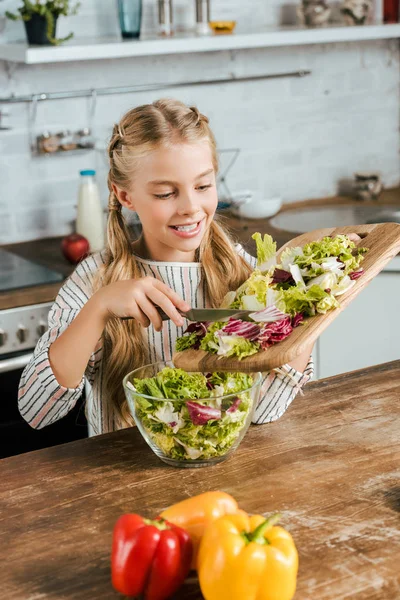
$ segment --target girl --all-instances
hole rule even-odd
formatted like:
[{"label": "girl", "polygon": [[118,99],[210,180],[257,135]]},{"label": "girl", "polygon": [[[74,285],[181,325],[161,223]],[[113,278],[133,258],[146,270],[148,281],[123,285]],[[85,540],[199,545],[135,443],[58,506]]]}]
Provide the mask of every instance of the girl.
[{"label": "girl", "polygon": [[[160,100],[129,111],[114,128],[108,150],[110,163],[108,182],[109,190],[108,245],[104,252],[90,256],[79,265],[61,289],[49,314],[49,329],[38,342],[32,359],[22,374],[19,390],[19,411],[32,428],[42,428],[65,416],[82,394],[85,377],[92,386],[92,393],[88,395],[86,410],[90,436],[134,425],[123,394],[122,380],[126,373],[146,363],[171,359],[177,337],[182,335],[189,323],[177,311],[197,307],[218,307],[226,293],[239,287],[249,276],[257,261],[234,243],[214,218],[217,205],[216,176],[218,166],[215,140],[208,124],[208,119],[195,108],[174,100]],[[280,417],[313,372],[310,350],[275,372],[265,374],[259,403],[254,418],[254,423],[263,423]],[[138,213],[143,232],[139,240],[132,243],[121,212],[122,207]],[[160,306],[171,319],[162,322],[154,305]]]}]

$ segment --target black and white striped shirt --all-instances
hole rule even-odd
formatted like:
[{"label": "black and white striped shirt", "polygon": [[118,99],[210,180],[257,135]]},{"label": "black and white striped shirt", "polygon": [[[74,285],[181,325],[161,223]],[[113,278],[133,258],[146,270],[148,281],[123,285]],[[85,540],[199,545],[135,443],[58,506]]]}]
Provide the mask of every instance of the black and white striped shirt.
[{"label": "black and white striped shirt", "polygon": [[[91,356],[81,382],[77,388],[65,388],[59,384],[52,370],[48,355],[49,347],[70,324],[93,293],[93,277],[103,263],[103,254],[95,254],[82,261],[60,290],[49,314],[47,331],[38,342],[31,360],[22,374],[19,387],[19,410],[24,419],[34,428],[40,429],[62,418],[72,409],[82,393],[86,380],[87,400],[86,411],[90,436],[122,428],[116,415],[105,400],[102,388],[102,340],[100,339]],[[253,419],[253,423],[264,423],[278,419],[286,410],[300,389],[313,376],[313,364],[311,358],[303,374],[287,365],[264,374],[259,402]],[[152,276],[159,279],[175,291],[193,308],[205,308],[205,291],[201,281],[200,263],[157,262],[136,257],[143,276]],[[169,320],[163,322],[162,331],[157,332],[152,325],[144,329],[151,362],[171,360],[177,337],[182,335],[187,326],[187,322],[180,328]],[[256,259],[248,254],[238,245],[237,250],[254,269],[256,265]]]}]

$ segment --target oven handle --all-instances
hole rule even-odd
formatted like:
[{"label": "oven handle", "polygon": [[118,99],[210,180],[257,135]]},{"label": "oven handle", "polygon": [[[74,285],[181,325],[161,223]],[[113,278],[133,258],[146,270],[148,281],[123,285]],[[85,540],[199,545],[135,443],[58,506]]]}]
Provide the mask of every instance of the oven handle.
[{"label": "oven handle", "polygon": [[19,356],[3,360],[0,359],[0,373],[3,373],[23,368],[28,364],[32,357],[34,353],[27,353]]}]

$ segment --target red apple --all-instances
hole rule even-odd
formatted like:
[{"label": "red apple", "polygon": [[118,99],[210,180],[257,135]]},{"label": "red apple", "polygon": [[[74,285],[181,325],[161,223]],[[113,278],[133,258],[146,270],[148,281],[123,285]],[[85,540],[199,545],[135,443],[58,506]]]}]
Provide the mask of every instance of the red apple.
[{"label": "red apple", "polygon": [[81,260],[86,257],[89,252],[89,242],[84,236],[74,233],[67,236],[63,239],[61,243],[61,247],[63,254],[67,260],[73,264],[77,264]]}]

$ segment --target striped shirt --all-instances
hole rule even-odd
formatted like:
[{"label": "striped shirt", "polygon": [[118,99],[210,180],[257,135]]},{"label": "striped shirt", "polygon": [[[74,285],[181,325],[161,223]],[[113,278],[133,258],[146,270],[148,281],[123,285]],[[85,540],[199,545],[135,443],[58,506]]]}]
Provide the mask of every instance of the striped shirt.
[{"label": "striped shirt", "polygon": [[[33,428],[40,429],[62,418],[73,408],[85,389],[86,393],[86,412],[90,436],[112,431],[121,428],[117,415],[105,400],[102,388],[103,371],[102,350],[102,339],[100,339],[90,358],[83,378],[77,388],[66,388],[58,383],[49,361],[49,347],[71,323],[93,293],[93,280],[98,270],[104,262],[104,254],[97,253],[82,261],[61,288],[49,313],[47,331],[38,342],[31,360],[22,373],[19,388],[18,404],[21,415]],[[263,375],[260,399],[252,421],[258,424],[276,420],[284,413],[300,389],[313,375],[312,357],[302,374],[287,365]],[[201,281],[201,263],[157,262],[136,257],[142,275],[155,277],[173,289],[193,308],[206,308],[204,285]],[[178,327],[169,319],[163,322],[163,329],[158,333],[152,325],[143,330],[152,362],[171,360],[177,338],[183,334],[188,324],[187,320],[182,327]],[[241,246],[237,244],[236,249],[252,267],[256,267],[256,259],[245,252]]]}]

